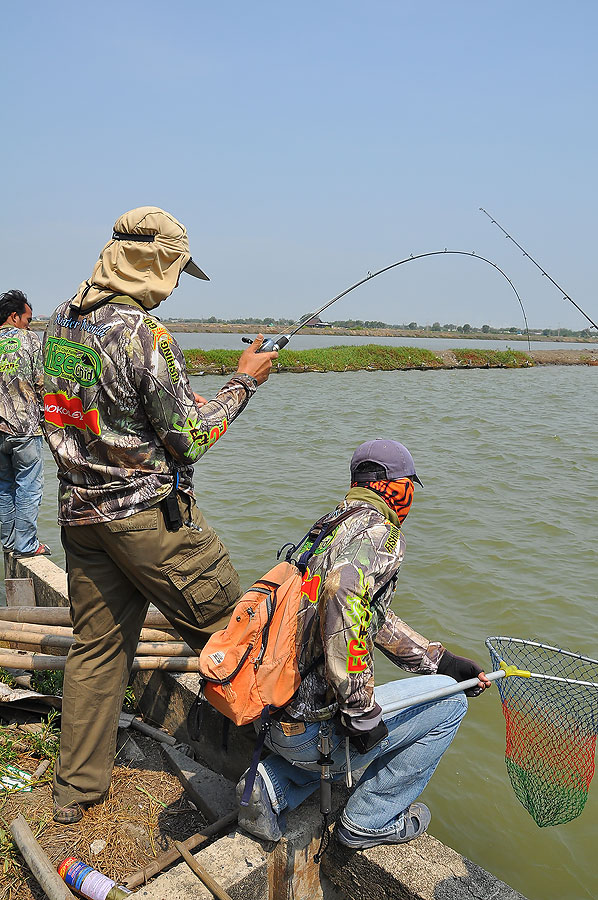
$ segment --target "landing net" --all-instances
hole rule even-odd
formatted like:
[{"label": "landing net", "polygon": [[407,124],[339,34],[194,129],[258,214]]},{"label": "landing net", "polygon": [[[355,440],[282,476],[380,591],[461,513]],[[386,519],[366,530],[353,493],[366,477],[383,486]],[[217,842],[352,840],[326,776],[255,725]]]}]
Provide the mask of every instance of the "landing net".
[{"label": "landing net", "polygon": [[536,642],[506,637],[491,637],[486,640],[494,669],[500,668],[501,662],[529,672],[531,677],[508,675],[497,682],[506,723],[506,745],[505,758],[508,774],[516,796],[540,827],[563,824],[578,816],[585,806],[588,789],[594,773],[594,760],[598,718],[598,661]]}]

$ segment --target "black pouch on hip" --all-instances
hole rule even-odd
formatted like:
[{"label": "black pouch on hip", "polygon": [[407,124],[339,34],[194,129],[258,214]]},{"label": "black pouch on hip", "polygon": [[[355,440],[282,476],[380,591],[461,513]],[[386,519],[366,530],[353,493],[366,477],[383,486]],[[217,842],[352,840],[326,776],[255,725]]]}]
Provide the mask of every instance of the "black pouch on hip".
[{"label": "black pouch on hip", "polygon": [[160,504],[163,512],[166,529],[171,532],[178,531],[181,527],[183,523],[178,503],[178,495],[175,485],[172,490]]}]

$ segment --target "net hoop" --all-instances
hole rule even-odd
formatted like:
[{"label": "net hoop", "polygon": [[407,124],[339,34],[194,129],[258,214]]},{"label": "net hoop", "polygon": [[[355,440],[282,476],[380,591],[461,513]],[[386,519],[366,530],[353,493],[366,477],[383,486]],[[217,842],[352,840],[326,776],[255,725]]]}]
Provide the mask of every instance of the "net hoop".
[{"label": "net hoop", "polygon": [[560,825],[570,821],[582,812],[594,772],[594,760],[598,723],[598,660],[537,641],[506,637],[489,637],[486,642],[493,666],[505,668],[505,676],[497,681],[506,727],[505,760],[510,781],[517,798],[540,827]]},{"label": "net hoop", "polygon": [[[548,650],[577,660],[593,664],[598,670],[598,661],[592,658],[543,643],[530,640],[503,636],[494,636],[486,639],[485,643],[490,653],[502,660],[502,654],[494,646],[492,642],[506,642]],[[592,687],[598,689],[598,682],[573,679],[550,675],[543,673],[533,672],[529,672],[529,677],[561,682],[588,687]]]}]

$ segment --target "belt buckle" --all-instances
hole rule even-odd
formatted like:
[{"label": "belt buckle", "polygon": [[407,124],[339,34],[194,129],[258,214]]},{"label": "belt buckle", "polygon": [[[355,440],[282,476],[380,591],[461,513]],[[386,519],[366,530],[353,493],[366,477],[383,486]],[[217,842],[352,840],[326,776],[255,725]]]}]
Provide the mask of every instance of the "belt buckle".
[{"label": "belt buckle", "polygon": [[281,721],[280,724],[283,732],[285,736],[293,736],[305,733],[306,728],[305,723],[300,721],[294,722],[287,722]]}]

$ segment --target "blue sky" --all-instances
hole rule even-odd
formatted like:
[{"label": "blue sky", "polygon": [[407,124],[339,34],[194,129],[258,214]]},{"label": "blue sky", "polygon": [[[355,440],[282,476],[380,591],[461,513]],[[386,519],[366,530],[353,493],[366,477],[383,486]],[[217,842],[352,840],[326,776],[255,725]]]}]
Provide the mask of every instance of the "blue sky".
[{"label": "blue sky", "polygon": [[[38,313],[48,313],[87,277],[119,214],[137,205],[162,205],[187,225],[194,257],[213,279],[206,285],[189,278],[161,308],[162,316],[298,316],[318,306],[366,274],[412,253],[443,249],[474,250],[502,266],[521,294],[531,326],[583,328],[588,323],[477,209],[486,207],[595,320],[598,312],[595,288],[596,199],[596,50],[598,7],[594,2],[386,2],[382,0],[210,2],[186,0],[87,3],[31,1],[3,7],[1,141],[2,178],[0,287],[25,289]],[[520,325],[521,311],[507,283],[490,267],[468,258],[444,257],[412,262],[360,288],[330,310],[330,318]]]}]

